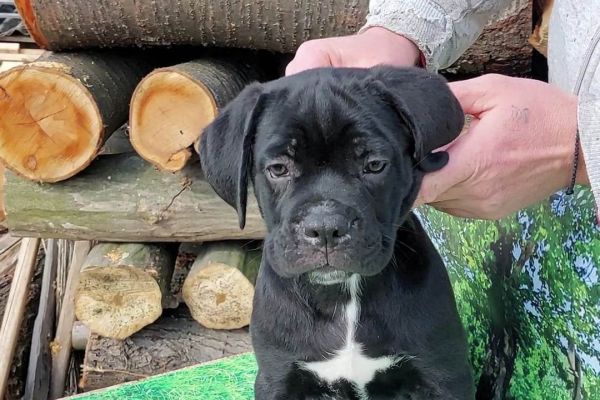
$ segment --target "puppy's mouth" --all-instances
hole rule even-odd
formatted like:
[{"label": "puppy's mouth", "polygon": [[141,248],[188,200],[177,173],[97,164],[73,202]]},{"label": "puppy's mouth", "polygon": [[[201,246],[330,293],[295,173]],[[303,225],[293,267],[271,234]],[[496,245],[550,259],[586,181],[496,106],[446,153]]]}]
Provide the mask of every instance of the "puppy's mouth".
[{"label": "puppy's mouth", "polygon": [[326,265],[315,270],[309,272],[308,276],[310,283],[318,285],[329,285],[340,284],[344,282],[349,278],[351,274],[345,271],[340,270],[336,269],[327,263]]}]

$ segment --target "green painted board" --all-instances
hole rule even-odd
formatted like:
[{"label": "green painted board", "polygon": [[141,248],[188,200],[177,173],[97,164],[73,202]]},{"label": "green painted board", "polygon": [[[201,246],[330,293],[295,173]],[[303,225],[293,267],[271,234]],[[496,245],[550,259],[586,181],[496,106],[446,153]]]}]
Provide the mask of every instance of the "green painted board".
[{"label": "green painted board", "polygon": [[151,377],[145,379],[71,397],[67,399],[106,400],[206,400],[249,400],[254,399],[254,382],[257,370],[257,366],[253,353],[245,353]]}]

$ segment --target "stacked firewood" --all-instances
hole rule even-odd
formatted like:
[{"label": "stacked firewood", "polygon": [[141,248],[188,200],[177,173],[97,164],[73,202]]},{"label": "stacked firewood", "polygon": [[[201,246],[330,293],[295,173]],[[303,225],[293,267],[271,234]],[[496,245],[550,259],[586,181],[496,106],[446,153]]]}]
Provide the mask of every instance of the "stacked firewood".
[{"label": "stacked firewood", "polygon": [[[235,211],[221,201],[203,179],[194,147],[204,128],[249,82],[270,80],[281,75],[286,62],[302,42],[315,38],[352,34],[365,22],[369,0],[333,0],[328,2],[255,0],[222,2],[174,0],[155,2],[64,0],[56,3],[43,0],[20,0],[15,2],[34,40],[47,52],[35,61],[0,72],[0,161],[9,171],[5,191],[7,225],[13,234],[92,241],[93,245],[81,258],[72,295],[73,313],[67,325],[74,348],[87,348],[81,385],[86,391],[249,349],[248,327],[264,229],[255,201],[250,198],[246,229],[239,230]],[[498,72],[527,75],[532,50],[527,41],[531,31],[531,3],[526,0],[514,0],[503,21],[488,27],[479,41],[445,73],[449,76]]]}]

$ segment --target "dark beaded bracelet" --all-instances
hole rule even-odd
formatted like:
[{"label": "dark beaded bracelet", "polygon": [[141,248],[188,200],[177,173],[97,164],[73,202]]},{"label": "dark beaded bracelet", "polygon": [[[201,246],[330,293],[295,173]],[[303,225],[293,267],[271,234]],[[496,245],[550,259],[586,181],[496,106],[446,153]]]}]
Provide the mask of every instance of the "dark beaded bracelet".
[{"label": "dark beaded bracelet", "polygon": [[580,145],[580,140],[579,131],[577,131],[576,136],[575,145],[575,149],[573,163],[571,179],[570,184],[566,192],[567,195],[572,195],[574,192],[574,187],[576,183],[576,179],[577,175],[579,161]]}]

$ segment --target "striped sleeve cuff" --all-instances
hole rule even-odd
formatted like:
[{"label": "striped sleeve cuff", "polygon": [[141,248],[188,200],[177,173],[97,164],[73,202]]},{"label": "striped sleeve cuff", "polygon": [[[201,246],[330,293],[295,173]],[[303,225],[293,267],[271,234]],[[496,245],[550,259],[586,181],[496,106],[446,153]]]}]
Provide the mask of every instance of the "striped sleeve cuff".
[{"label": "striped sleeve cuff", "polygon": [[581,144],[584,155],[586,170],[595,200],[597,209],[600,209],[600,98],[588,95],[580,97],[578,107],[578,120]]},{"label": "striped sleeve cuff", "polygon": [[452,24],[446,12],[434,2],[427,0],[420,0],[388,1],[383,0],[378,2],[376,7],[371,7],[365,26],[361,28],[360,32],[374,26],[383,27],[406,37],[415,43],[422,53],[425,66],[430,71],[435,72],[448,63],[445,59],[452,50],[447,47],[453,35]]}]

